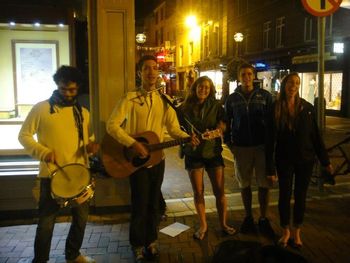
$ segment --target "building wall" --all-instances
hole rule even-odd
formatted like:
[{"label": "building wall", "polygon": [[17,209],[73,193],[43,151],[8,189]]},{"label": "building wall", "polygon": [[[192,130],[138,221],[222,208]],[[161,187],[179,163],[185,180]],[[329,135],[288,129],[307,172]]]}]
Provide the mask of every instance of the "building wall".
[{"label": "building wall", "polygon": [[[229,3],[231,6],[229,17],[228,28],[229,34],[234,34],[234,32],[249,32],[241,44],[240,56],[252,63],[262,62],[268,65],[260,71],[272,72],[273,80],[265,83],[272,83],[290,70],[296,70],[300,72],[317,72],[317,19],[305,11],[301,1],[293,0],[267,0],[263,1],[253,0],[247,1],[233,0]],[[342,85],[343,93],[342,100],[342,108],[340,114],[347,116],[347,109],[346,102],[349,98],[346,92],[350,87],[346,71],[347,71],[345,63],[347,54],[333,54],[332,48],[335,41],[343,41],[349,37],[350,31],[346,25],[350,22],[350,10],[341,8],[331,16],[325,18],[326,22],[325,59],[325,72],[343,72],[343,78],[342,84],[338,81],[338,85]],[[284,17],[284,32],[282,40],[282,45],[276,45],[277,36],[276,32],[277,22],[279,17]],[[269,42],[270,44],[268,48],[264,47],[264,23],[270,20]],[[304,61],[300,60],[296,65],[293,61],[297,58],[302,58],[305,57]],[[235,46],[234,41],[229,37],[229,46]]]}]

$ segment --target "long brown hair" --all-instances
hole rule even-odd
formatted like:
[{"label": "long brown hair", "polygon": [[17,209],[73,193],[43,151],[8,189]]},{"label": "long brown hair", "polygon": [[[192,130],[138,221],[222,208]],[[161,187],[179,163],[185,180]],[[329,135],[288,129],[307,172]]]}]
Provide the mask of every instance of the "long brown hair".
[{"label": "long brown hair", "polygon": [[291,114],[288,109],[288,104],[286,92],[286,84],[289,79],[290,78],[294,76],[298,77],[300,81],[300,78],[297,72],[291,72],[282,79],[281,85],[280,92],[277,98],[275,106],[275,110],[274,115],[275,113],[276,126],[278,130],[285,129],[283,128],[288,127],[289,130],[293,130],[295,125],[295,119],[298,114],[301,110],[301,101],[300,96],[298,91],[295,97],[294,114]]},{"label": "long brown hair", "polygon": [[216,90],[215,92],[215,87],[212,80],[207,76],[202,76],[198,78],[197,78],[191,86],[190,90],[188,92],[185,100],[183,104],[183,108],[186,110],[194,109],[193,108],[198,104],[198,98],[196,92],[197,87],[205,81],[208,81],[210,86],[210,92],[207,98],[207,100],[210,99],[214,99],[215,101],[215,96]]}]

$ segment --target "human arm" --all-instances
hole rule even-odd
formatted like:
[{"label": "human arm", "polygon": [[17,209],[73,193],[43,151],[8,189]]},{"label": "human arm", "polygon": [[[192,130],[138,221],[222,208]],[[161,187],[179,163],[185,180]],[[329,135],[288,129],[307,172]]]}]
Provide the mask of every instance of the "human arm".
[{"label": "human arm", "polygon": [[223,136],[227,128],[226,121],[227,123],[226,118],[224,107],[221,104],[218,109],[217,116],[217,123],[216,128],[220,130],[222,134]]},{"label": "human arm", "polygon": [[86,149],[86,153],[89,155],[93,155],[97,154],[100,149],[100,144],[95,141],[95,136],[94,134],[92,125],[89,111],[85,108],[82,108],[83,112],[84,120],[85,127],[83,128],[87,130],[84,131],[84,142]]},{"label": "human arm", "polygon": [[266,174],[270,180],[271,181],[273,182],[277,180],[276,173],[275,163],[274,158],[275,151],[276,135],[275,115],[275,110],[276,104],[272,102],[272,97],[273,96],[269,95],[266,102],[265,123],[265,150]]},{"label": "human arm", "polygon": [[129,110],[128,100],[126,96],[119,101],[113,110],[112,113],[109,118],[106,125],[106,129],[109,135],[110,135],[120,143],[126,146],[127,147],[129,147],[134,144],[136,140],[127,133],[122,126],[128,121],[130,109]]},{"label": "human arm", "polygon": [[320,162],[328,171],[329,168],[329,171],[333,170],[323,139],[316,121],[316,119],[313,105],[310,105],[310,109],[308,113],[311,120],[311,136],[312,144],[314,148],[316,154]]},{"label": "human arm", "polygon": [[226,127],[223,138],[225,144],[231,149],[232,144],[231,135],[231,131],[233,119],[233,112],[231,104],[231,96],[229,96],[226,101],[224,105],[224,111],[226,123]]},{"label": "human arm", "polygon": [[190,135],[183,131],[180,127],[178,119],[176,113],[174,109],[170,107],[168,107],[166,112],[165,115],[165,125],[170,136],[174,138],[185,138],[190,136],[191,138],[191,144],[192,146],[196,146],[200,144],[200,141],[195,133],[190,133]]},{"label": "human arm", "polygon": [[34,137],[37,134],[40,124],[42,118],[41,113],[41,107],[35,105],[29,113],[23,123],[18,136],[19,141],[30,156],[40,161],[53,162],[55,161],[55,155],[53,151],[46,146],[38,142]]}]

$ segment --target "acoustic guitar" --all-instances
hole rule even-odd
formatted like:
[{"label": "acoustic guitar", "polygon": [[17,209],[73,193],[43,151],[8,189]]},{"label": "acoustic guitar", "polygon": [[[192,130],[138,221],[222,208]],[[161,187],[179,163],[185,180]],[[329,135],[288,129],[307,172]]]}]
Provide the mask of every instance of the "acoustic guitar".
[{"label": "acoustic guitar", "polygon": [[[152,166],[157,164],[162,160],[163,154],[162,148],[163,149],[171,147],[190,142],[191,141],[191,137],[177,139],[160,143],[157,135],[151,131],[147,131],[142,133],[131,136],[145,145],[149,152],[149,155],[145,158],[140,158],[136,152],[130,147],[126,147],[117,141],[107,133],[105,134],[101,144],[102,160],[104,166],[109,175],[116,178],[121,178],[129,176],[139,168]],[[223,136],[221,130],[217,129],[216,130],[208,131],[201,135],[201,140],[208,140]]]}]

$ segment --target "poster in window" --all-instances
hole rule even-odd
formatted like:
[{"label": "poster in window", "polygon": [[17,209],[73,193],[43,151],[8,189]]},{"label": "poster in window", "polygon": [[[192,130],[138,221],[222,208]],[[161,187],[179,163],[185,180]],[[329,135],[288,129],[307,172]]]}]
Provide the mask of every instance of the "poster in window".
[{"label": "poster in window", "polygon": [[15,93],[16,105],[32,105],[42,100],[49,98],[56,86],[52,78],[53,75],[57,69],[58,63],[58,41],[30,41],[12,40],[14,63]]}]

